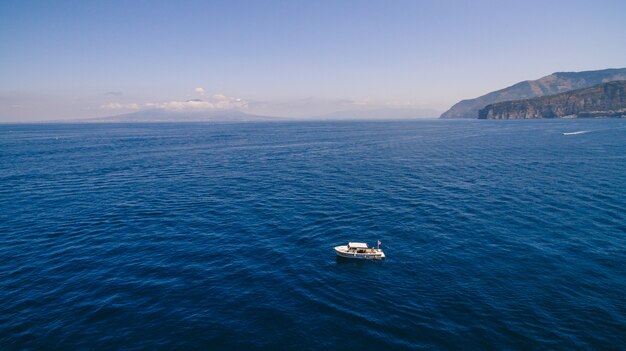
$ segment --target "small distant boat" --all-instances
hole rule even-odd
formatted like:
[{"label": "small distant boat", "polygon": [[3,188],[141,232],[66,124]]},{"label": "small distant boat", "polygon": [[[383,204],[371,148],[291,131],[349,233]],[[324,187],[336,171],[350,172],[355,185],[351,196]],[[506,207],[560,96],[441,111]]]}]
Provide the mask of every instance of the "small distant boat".
[{"label": "small distant boat", "polygon": [[573,132],[563,132],[562,135],[574,135],[587,133],[589,131],[577,131]]},{"label": "small distant boat", "polygon": [[337,256],[347,258],[356,259],[379,260],[385,259],[385,254],[380,248],[380,242],[379,240],[377,249],[375,249],[373,245],[370,249],[366,243],[354,242],[349,242],[348,245],[338,246],[334,247],[336,252]]}]

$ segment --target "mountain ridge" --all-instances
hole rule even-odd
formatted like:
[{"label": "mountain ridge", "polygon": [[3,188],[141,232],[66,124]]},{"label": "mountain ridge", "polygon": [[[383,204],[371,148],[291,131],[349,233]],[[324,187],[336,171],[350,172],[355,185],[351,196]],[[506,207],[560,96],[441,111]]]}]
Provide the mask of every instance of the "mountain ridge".
[{"label": "mountain ridge", "polygon": [[570,91],[558,94],[527,99],[501,102],[488,105],[479,111],[479,119],[530,119],[553,118],[579,118],[602,117],[626,117],[626,80],[621,80],[604,83],[590,87]]},{"label": "mountain ridge", "polygon": [[574,72],[556,72],[535,80],[528,80],[516,83],[506,88],[494,91],[476,98],[463,100],[457,103],[439,117],[443,119],[454,118],[478,118],[478,111],[490,104],[507,101],[519,100],[557,94],[573,90],[589,87],[611,81],[622,80],[626,80],[626,68],[610,68],[601,70]]}]

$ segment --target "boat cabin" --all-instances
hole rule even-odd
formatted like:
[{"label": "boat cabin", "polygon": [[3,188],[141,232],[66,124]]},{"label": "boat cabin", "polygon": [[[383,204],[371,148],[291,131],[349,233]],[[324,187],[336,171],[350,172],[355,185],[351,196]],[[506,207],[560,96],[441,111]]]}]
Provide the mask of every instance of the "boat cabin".
[{"label": "boat cabin", "polygon": [[366,253],[368,249],[368,247],[366,243],[350,242],[348,244],[348,251],[359,253]]}]

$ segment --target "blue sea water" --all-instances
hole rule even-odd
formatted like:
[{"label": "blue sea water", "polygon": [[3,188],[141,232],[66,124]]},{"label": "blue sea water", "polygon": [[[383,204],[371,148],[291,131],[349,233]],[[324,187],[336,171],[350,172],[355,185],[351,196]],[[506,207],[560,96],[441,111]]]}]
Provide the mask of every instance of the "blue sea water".
[{"label": "blue sea water", "polygon": [[[626,120],[486,121],[300,122],[225,124],[160,124],[0,125],[0,349],[224,350],[431,349],[626,349]],[[356,262],[336,259],[333,247],[353,240],[374,244],[380,239],[388,259],[382,262]],[[586,133],[562,136],[562,132],[586,131]]]}]

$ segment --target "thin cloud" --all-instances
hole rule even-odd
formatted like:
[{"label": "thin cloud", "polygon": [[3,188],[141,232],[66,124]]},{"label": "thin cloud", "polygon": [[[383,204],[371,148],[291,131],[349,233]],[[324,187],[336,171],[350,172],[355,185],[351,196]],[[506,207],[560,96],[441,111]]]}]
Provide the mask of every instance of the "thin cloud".
[{"label": "thin cloud", "polygon": [[110,110],[138,110],[142,107],[138,104],[134,103],[123,104],[119,103],[108,103],[110,104],[101,105],[100,107],[101,109]]},{"label": "thin cloud", "polygon": [[121,103],[111,103],[99,106],[103,109],[110,110],[131,110],[154,109],[160,109],[173,112],[191,112],[200,111],[223,110],[237,110],[246,108],[248,105],[246,101],[240,98],[231,97],[221,94],[217,94],[206,100],[198,99],[193,99],[182,101],[152,102],[140,104],[134,103],[123,104]]}]

